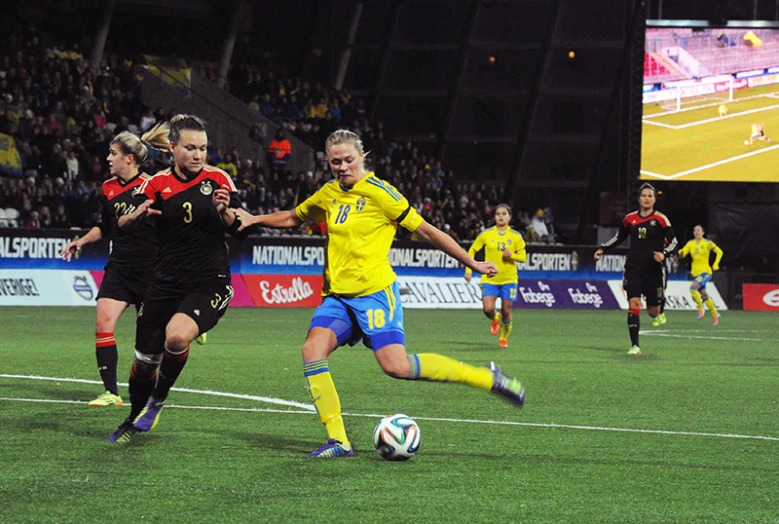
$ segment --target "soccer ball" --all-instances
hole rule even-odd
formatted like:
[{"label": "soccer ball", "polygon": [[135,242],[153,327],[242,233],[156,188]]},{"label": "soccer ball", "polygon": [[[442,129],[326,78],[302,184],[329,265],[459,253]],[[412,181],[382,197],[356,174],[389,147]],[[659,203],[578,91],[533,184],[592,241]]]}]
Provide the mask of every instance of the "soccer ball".
[{"label": "soccer ball", "polygon": [[749,141],[747,140],[745,140],[744,143],[744,145],[749,145]]},{"label": "soccer ball", "polygon": [[416,422],[404,414],[392,414],[380,420],[374,429],[373,438],[375,446],[379,454],[388,461],[404,461],[409,459],[418,451],[420,444],[420,429]]}]

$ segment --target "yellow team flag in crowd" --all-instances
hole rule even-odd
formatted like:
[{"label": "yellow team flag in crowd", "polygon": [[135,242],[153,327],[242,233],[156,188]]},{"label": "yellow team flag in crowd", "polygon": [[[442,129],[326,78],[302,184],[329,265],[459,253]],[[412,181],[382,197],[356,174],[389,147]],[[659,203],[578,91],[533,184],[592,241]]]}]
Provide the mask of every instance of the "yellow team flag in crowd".
[{"label": "yellow team flag in crowd", "polygon": [[175,87],[182,88],[188,91],[191,87],[191,69],[183,59],[175,59],[150,55],[144,55],[148,70],[152,73],[159,77],[165,82]]},{"label": "yellow team flag in crowd", "polygon": [[9,135],[0,133],[0,171],[6,174],[21,177],[22,175],[22,168],[20,156],[15,144],[15,139]]}]

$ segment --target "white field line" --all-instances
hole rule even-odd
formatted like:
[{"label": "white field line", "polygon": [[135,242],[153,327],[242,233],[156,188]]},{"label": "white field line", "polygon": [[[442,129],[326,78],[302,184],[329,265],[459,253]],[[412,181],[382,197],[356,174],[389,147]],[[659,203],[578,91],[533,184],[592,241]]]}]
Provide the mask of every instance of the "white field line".
[{"label": "white field line", "polygon": [[679,334],[665,333],[657,331],[648,330],[644,331],[643,330],[638,333],[641,335],[647,335],[663,337],[689,339],[723,340],[742,341],[752,341],[767,342],[768,339],[756,338],[721,336],[714,336],[692,335]]},{"label": "white field line", "polygon": [[[656,113],[643,118],[647,119],[674,114],[676,114],[703,109],[710,107],[716,107],[722,104],[722,100],[718,100],[718,101],[706,104],[690,106],[679,110],[672,110],[660,113]],[[731,102],[726,102],[733,104],[743,101],[753,100],[763,98],[779,98],[779,93],[768,93],[735,99]]]},{"label": "white field line", "polygon": [[[593,431],[686,436],[751,440],[779,441],[779,437],[735,434],[643,429],[590,426],[549,423],[533,423],[509,421],[424,417],[414,415],[414,419],[439,422],[512,426]],[[179,406],[166,404],[166,408],[191,409],[246,412],[266,412],[290,414],[300,414],[311,415],[310,408],[305,411],[277,410],[254,408],[237,408],[202,406]],[[69,400],[31,399],[0,397],[0,401],[44,403],[54,403],[86,405],[88,403]],[[37,380],[64,381],[86,383],[98,383],[100,382],[75,379],[62,379],[49,377],[0,374],[0,378],[11,378]],[[206,394],[234,398],[257,399],[268,399],[268,397],[256,397],[248,395],[240,395],[210,391]],[[358,417],[381,418],[387,414],[371,414],[349,413],[345,412],[344,415]],[[203,393],[197,390],[172,388],[177,391]],[[280,399],[270,399],[284,403],[291,403]]]},{"label": "white field line", "polygon": [[655,122],[647,119],[648,118],[644,118],[643,123],[654,126],[675,130],[679,128],[675,125],[667,124],[659,122]]},{"label": "white field line", "polygon": [[678,125],[665,124],[649,120],[659,115],[651,115],[643,118],[642,120],[644,123],[657,126],[675,130],[679,130],[691,127],[694,127],[718,121],[756,113],[775,109],[779,108],[779,105],[772,105],[770,106],[762,107],[730,114],[723,117],[714,117]]},{"label": "white field line", "polygon": [[[275,398],[242,394],[238,394],[208,390],[199,390],[174,387],[171,391],[176,391],[206,395],[255,401],[298,408],[306,410],[313,413],[316,409],[311,404],[307,404]],[[19,379],[47,381],[66,382],[90,384],[102,385],[101,381],[81,379],[22,375],[0,374],[0,378]],[[127,387],[127,383],[119,383],[119,385]]]},{"label": "white field line", "polygon": [[694,173],[747,158],[775,150],[779,148],[779,144],[776,145],[747,153],[746,153],[708,164],[670,175],[665,175],[652,172],[645,170],[641,170],[640,173],[647,176],[651,176],[665,180],[671,180],[685,176]]}]

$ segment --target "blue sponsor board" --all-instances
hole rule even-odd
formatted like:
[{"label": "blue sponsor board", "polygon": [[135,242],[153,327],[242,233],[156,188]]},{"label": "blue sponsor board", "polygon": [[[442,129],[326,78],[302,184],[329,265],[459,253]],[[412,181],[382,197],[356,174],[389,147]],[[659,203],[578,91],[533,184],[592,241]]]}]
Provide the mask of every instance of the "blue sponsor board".
[{"label": "blue sponsor board", "polygon": [[65,262],[60,255],[61,251],[74,239],[86,234],[87,230],[47,229],[30,229],[0,228],[0,269],[43,269],[98,270],[103,268],[107,262],[109,249],[109,242],[102,241],[86,245],[81,252],[72,257],[71,262]]},{"label": "blue sponsor board", "polygon": [[514,308],[565,309],[619,309],[619,304],[613,294],[607,282],[600,280],[540,279],[527,279],[519,281],[517,299],[514,303]]},{"label": "blue sponsor board", "polygon": [[[86,234],[86,230],[0,228],[0,269],[64,269],[101,270],[108,261],[110,243],[104,240],[84,246],[83,250],[68,263],[63,261],[59,254],[73,239]],[[322,274],[326,258],[324,238],[318,237],[266,237],[252,236],[241,242],[226,235],[232,273],[238,274],[292,274],[305,275]],[[517,264],[520,281],[565,279],[570,280],[607,280],[621,279],[626,250],[616,250],[602,256],[597,263],[593,260],[594,246],[566,246],[528,245],[526,262]],[[395,240],[389,254],[389,261],[399,276],[462,277],[464,270],[457,260],[428,244],[406,240]]]}]

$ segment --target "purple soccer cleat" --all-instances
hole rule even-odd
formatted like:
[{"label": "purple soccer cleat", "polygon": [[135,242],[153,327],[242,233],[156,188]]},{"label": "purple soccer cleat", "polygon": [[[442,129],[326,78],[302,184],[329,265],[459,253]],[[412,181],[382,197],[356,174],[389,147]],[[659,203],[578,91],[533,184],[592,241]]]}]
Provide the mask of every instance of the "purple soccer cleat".
[{"label": "purple soccer cleat", "polygon": [[494,362],[490,362],[488,367],[493,373],[494,377],[494,381],[491,392],[501,395],[509,401],[521,408],[525,402],[525,390],[519,380],[501,371],[499,367]]},{"label": "purple soccer cleat", "polygon": [[329,439],[326,444],[317,450],[309,454],[310,457],[324,458],[353,457],[353,449],[345,447],[341,441],[334,439]]}]

